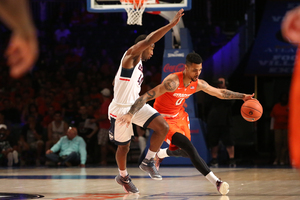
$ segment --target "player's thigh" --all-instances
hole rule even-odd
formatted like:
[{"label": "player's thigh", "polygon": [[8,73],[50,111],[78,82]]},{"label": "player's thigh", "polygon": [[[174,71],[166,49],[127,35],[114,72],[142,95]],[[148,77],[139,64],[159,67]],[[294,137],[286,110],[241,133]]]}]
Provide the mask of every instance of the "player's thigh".
[{"label": "player's thigh", "polygon": [[178,123],[177,123],[181,130],[181,132],[180,133],[184,135],[190,140],[191,140],[190,128],[190,124],[189,117],[187,114],[183,114],[185,115],[179,116],[179,120]]},{"label": "player's thigh", "polygon": [[[144,128],[149,128],[153,130],[155,130],[157,126],[162,126],[165,121],[162,117],[154,108],[147,104],[145,104],[134,116],[132,119],[132,123]],[[151,123],[154,122],[156,123]]]}]

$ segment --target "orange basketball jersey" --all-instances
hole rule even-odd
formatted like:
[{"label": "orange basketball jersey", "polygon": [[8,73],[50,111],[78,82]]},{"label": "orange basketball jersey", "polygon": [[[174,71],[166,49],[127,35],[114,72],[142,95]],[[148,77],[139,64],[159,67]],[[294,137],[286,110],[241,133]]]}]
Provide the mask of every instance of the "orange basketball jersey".
[{"label": "orange basketball jersey", "polygon": [[163,115],[167,115],[170,117],[178,115],[178,114],[184,103],[187,98],[191,95],[196,92],[197,86],[197,82],[191,82],[189,86],[185,88],[183,81],[183,72],[179,72],[175,73],[177,75],[179,79],[179,85],[177,89],[173,92],[169,92],[165,93],[157,98],[156,99],[154,104],[154,108],[161,114]]}]

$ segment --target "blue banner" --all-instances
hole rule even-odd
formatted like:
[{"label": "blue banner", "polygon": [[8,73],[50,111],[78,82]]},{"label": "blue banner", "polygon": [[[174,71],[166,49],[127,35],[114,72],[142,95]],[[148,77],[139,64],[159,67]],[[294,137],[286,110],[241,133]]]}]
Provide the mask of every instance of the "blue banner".
[{"label": "blue banner", "polygon": [[290,75],[293,71],[295,56],[297,47],[287,42],[282,38],[281,31],[281,26],[282,20],[284,16],[287,11],[292,9],[300,4],[299,2],[283,1],[268,1],[266,5],[264,15],[262,19],[259,31],[253,47],[249,61],[245,73],[252,75]]}]

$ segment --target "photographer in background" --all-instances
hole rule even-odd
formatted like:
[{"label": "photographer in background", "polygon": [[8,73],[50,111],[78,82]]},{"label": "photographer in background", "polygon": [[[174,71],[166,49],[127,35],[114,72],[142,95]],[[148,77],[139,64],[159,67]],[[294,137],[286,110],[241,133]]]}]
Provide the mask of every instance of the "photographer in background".
[{"label": "photographer in background", "polygon": [[[218,161],[219,142],[221,141],[224,146],[225,146],[228,153],[229,159],[229,167],[235,167],[236,165],[234,158],[234,145],[233,138],[230,131],[232,120],[232,110],[233,100],[227,100],[225,101],[212,96],[211,95],[209,101],[210,105],[209,108],[210,108],[207,120],[207,133],[208,131],[207,138],[208,144],[211,150],[212,159],[209,165],[213,167],[218,167],[219,162]],[[215,84],[217,88],[227,89],[227,84],[225,78],[221,77],[217,79]]]}]

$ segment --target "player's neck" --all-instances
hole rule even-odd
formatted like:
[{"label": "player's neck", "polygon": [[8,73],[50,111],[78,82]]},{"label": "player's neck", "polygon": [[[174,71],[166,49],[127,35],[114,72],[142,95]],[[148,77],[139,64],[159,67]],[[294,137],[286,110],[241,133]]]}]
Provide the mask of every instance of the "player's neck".
[{"label": "player's neck", "polygon": [[183,74],[183,83],[185,87],[188,87],[192,81],[190,78],[186,77],[186,73],[184,69]]}]

